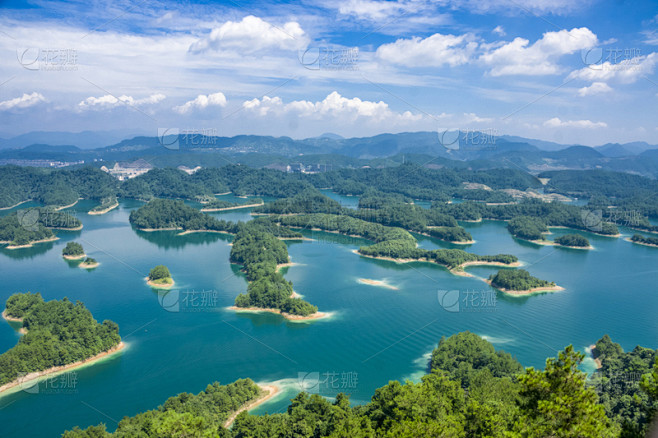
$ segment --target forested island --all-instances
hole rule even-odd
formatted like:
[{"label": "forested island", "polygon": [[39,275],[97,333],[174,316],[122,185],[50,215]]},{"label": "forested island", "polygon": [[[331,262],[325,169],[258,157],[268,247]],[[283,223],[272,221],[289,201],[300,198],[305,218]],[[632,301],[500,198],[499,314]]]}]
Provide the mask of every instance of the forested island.
[{"label": "forested island", "polygon": [[554,239],[554,242],[558,245],[566,247],[582,249],[591,249],[592,247],[588,239],[580,235],[576,234],[567,234]]},{"label": "forested island", "polygon": [[631,242],[642,245],[649,246],[658,247],[658,239],[657,237],[645,236],[638,234],[634,234],[630,239]]},{"label": "forested island", "polygon": [[37,243],[50,241],[58,239],[51,229],[74,230],[78,230],[82,228],[82,224],[78,219],[67,213],[57,211],[51,208],[29,208],[31,209],[18,210],[0,218],[0,244],[8,244],[8,249],[12,249],[29,247]]},{"label": "forested island", "polygon": [[540,219],[536,217],[524,216],[513,217],[508,223],[507,230],[514,236],[526,240],[535,242],[539,241],[540,242],[544,240],[543,234],[549,231],[545,223]]},{"label": "forested island", "polygon": [[245,224],[239,224],[240,228],[233,241],[230,257],[231,262],[243,265],[243,269],[249,282],[246,294],[239,294],[235,301],[235,308],[240,309],[260,311],[270,311],[281,314],[288,319],[312,319],[326,316],[318,311],[317,307],[299,298],[294,297],[292,283],[285,280],[282,274],[277,270],[277,266],[289,263],[289,257],[286,245],[273,234],[257,223],[251,221]]},{"label": "forested island", "polygon": [[40,293],[16,293],[7,300],[3,316],[10,319],[22,322],[23,335],[18,341],[17,345],[0,355],[0,392],[44,375],[101,358],[123,347],[116,323],[106,320],[101,324],[96,322],[88,309],[79,301],[74,304],[66,298],[60,300],[44,301]]},{"label": "forested island", "polygon": [[87,269],[93,269],[99,266],[99,264],[96,259],[89,257],[88,257],[84,259],[84,260],[79,266],[80,268]]},{"label": "forested island", "polygon": [[364,238],[376,242],[372,245],[360,247],[358,253],[364,256],[401,262],[412,261],[424,261],[433,262],[443,266],[455,273],[463,274],[463,267],[473,265],[495,265],[516,266],[519,262],[515,256],[504,254],[489,256],[481,256],[456,249],[425,250],[417,247],[417,240],[408,232],[400,228],[390,227],[354,218],[349,216],[321,214],[282,216],[278,218],[279,222],[286,227],[322,230],[323,231],[336,232],[347,235]]},{"label": "forested island", "polygon": [[[608,438],[642,436],[637,434],[625,434],[638,413],[644,418],[634,431],[644,431],[658,404],[658,363],[651,368],[655,351],[643,349],[637,356],[642,358],[641,378],[643,385],[613,395],[614,389],[596,388],[578,368],[585,356],[569,346],[559,353],[558,358],[548,358],[544,370],[524,369],[518,361],[503,351],[496,351],[489,342],[472,333],[463,332],[441,340],[432,353],[428,373],[418,383],[393,381],[376,390],[367,404],[351,407],[348,394],[339,393],[333,402],[315,394],[300,393],[292,399],[287,412],[261,415],[252,415],[244,411],[237,415],[231,429],[223,427],[230,414],[259,396],[259,388],[250,380],[239,380],[223,387],[216,383],[197,395],[184,393],[170,399],[157,409],[122,420],[115,433],[108,433],[103,424],[82,430],[78,428],[65,432],[63,438],[145,437],[180,436],[261,437],[412,437],[422,436],[467,438],[474,437],[504,438],[511,437],[543,438],[548,436],[578,438]],[[631,360],[618,361],[616,356],[610,359],[614,371],[629,373],[636,369]],[[626,410],[617,409],[619,402],[628,406],[635,402],[623,394],[636,394],[643,403]]]},{"label": "forested island", "polygon": [[531,276],[528,271],[521,269],[514,270],[502,269],[489,277],[488,283],[493,287],[509,294],[516,295],[526,295],[538,292],[542,292],[559,291],[564,289],[554,283]]},{"label": "forested island", "polygon": [[203,214],[196,209],[186,205],[183,201],[167,199],[154,199],[138,209],[131,212],[129,220],[131,224],[140,230],[145,231],[170,230],[181,230],[188,233],[196,231],[236,233],[238,228],[233,223],[217,219],[209,215]]},{"label": "forested island", "polygon": [[169,288],[174,285],[174,281],[171,275],[169,270],[166,266],[162,265],[158,265],[151,269],[147,278],[147,284],[153,287],[158,288]]},{"label": "forested island", "polygon": [[86,255],[82,245],[76,242],[68,242],[64,249],[62,250],[62,254],[65,259],[72,260],[76,260],[85,259]]}]

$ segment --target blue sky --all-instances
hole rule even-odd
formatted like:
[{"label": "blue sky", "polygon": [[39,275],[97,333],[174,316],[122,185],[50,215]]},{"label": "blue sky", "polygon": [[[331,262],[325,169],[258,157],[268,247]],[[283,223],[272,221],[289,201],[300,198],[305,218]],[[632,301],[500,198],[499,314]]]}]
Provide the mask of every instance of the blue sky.
[{"label": "blue sky", "polygon": [[155,135],[160,127],[223,135],[260,134],[301,138],[332,132],[347,136],[366,136],[386,132],[457,129],[476,129],[559,142],[593,145],[611,142],[645,141],[658,145],[658,5],[655,1],[491,0],[315,0],[291,2],[220,1],[216,2],[118,1],[47,1],[0,1],[0,54],[0,136],[7,137],[31,131],[117,131]]}]

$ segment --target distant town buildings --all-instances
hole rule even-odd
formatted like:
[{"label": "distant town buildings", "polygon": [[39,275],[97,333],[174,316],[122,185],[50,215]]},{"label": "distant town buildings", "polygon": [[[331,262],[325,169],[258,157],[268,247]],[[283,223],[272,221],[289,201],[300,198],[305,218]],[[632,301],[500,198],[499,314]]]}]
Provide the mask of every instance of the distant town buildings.
[{"label": "distant town buildings", "polygon": [[332,169],[333,165],[321,164],[313,164],[305,165],[301,163],[295,163],[286,166],[286,172],[291,173],[302,173],[311,174],[325,172]]},{"label": "distant town buildings", "polygon": [[35,167],[45,167],[58,168],[82,164],[84,164],[84,160],[69,162],[58,161],[48,160],[43,160],[35,159],[37,160],[14,159],[0,159],[0,165],[13,165]]},{"label": "distant town buildings", "polygon": [[110,169],[105,166],[101,166],[101,170],[107,172],[121,181],[133,178],[146,173],[154,167],[144,159],[139,159],[132,162],[116,162],[114,166]]}]

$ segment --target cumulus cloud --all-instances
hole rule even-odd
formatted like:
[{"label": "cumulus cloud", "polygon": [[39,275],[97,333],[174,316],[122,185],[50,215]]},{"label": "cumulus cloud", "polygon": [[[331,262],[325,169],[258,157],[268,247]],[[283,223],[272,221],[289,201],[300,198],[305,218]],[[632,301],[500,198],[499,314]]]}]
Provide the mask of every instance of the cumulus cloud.
[{"label": "cumulus cloud", "polygon": [[209,36],[194,43],[189,48],[190,52],[197,53],[213,50],[217,51],[230,50],[251,53],[267,49],[290,50],[299,50],[308,46],[309,38],[298,22],[290,21],[281,26],[273,25],[255,16],[251,15],[243,18],[240,22],[227,21],[218,28],[212,30]]},{"label": "cumulus cloud", "polygon": [[225,107],[227,104],[227,100],[225,96],[221,91],[216,93],[207,95],[199,95],[194,99],[187,102],[180,106],[173,107],[174,111],[175,111],[181,114],[185,114],[194,109],[204,109],[210,106],[216,106]]},{"label": "cumulus cloud", "polygon": [[478,45],[471,34],[456,36],[436,33],[424,39],[417,37],[409,39],[398,39],[396,42],[382,45],[376,50],[376,57],[391,63],[405,65],[410,67],[425,66],[441,66],[446,65],[455,66],[467,63],[470,59]]},{"label": "cumulus cloud", "polygon": [[585,96],[600,94],[605,93],[612,91],[612,88],[607,84],[603,82],[595,82],[590,86],[581,88],[577,91],[579,95],[584,97]]},{"label": "cumulus cloud", "polygon": [[320,119],[331,117],[354,121],[361,118],[376,121],[408,122],[421,120],[424,116],[407,111],[400,113],[392,111],[386,103],[382,101],[376,102],[364,100],[357,98],[347,98],[334,91],[321,101],[314,102],[303,100],[290,102],[286,104],[278,97],[271,98],[266,96],[262,99],[255,99],[243,102],[243,107],[253,113],[261,116],[272,115],[281,115],[293,113],[301,117]]},{"label": "cumulus cloud", "polygon": [[574,53],[580,50],[591,48],[597,43],[597,36],[584,26],[583,28],[575,28],[569,31],[565,30],[544,33],[541,39],[529,46],[529,40],[518,37],[511,42],[482,55],[479,59],[491,67],[490,74],[494,76],[513,75],[546,75],[559,73],[561,69],[556,62],[561,56]]},{"label": "cumulus cloud", "polygon": [[81,101],[78,105],[79,109],[104,108],[112,108],[123,104],[135,106],[144,105],[155,104],[160,102],[167,97],[163,94],[157,93],[141,99],[136,99],[131,96],[123,95],[118,98],[112,95],[106,95],[98,97],[91,96]]},{"label": "cumulus cloud", "polygon": [[46,100],[42,94],[35,92],[29,94],[25,93],[20,97],[0,102],[0,110],[20,109],[27,108],[33,106],[42,102],[46,102]]},{"label": "cumulus cloud", "polygon": [[555,128],[569,127],[576,128],[592,129],[597,128],[606,128],[607,124],[604,122],[594,122],[590,120],[567,120],[563,121],[556,117],[543,122],[544,127]]},{"label": "cumulus cloud", "polygon": [[643,76],[652,74],[658,61],[658,53],[654,52],[646,56],[638,56],[628,59],[623,59],[619,62],[613,62],[607,61],[600,63],[595,63],[579,70],[574,71],[569,74],[568,78],[576,78],[591,81],[607,81],[615,79],[623,83],[633,83]]}]

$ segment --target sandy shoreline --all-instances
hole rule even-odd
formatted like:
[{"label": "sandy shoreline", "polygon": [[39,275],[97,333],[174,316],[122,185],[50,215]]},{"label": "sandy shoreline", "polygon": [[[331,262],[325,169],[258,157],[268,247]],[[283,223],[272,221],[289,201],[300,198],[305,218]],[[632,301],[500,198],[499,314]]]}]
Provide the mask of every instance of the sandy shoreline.
[{"label": "sandy shoreline", "polygon": [[39,243],[43,243],[55,241],[59,239],[56,235],[53,237],[48,239],[44,239],[36,241],[30,242],[29,244],[21,245],[10,245],[6,247],[6,249],[15,250],[13,249],[29,248]]},{"label": "sandy shoreline", "polygon": [[648,243],[644,242],[634,241],[630,239],[632,238],[625,238],[624,240],[632,243],[635,244],[651,247],[658,247],[658,245]]},{"label": "sandy shoreline", "polygon": [[293,262],[289,262],[287,263],[279,264],[276,266],[276,270],[277,272],[284,268],[295,266],[299,265],[298,264]]},{"label": "sandy shoreline", "polygon": [[73,261],[87,258],[87,254],[83,254],[78,256],[64,255],[62,256],[64,259]]},{"label": "sandy shoreline", "polygon": [[596,344],[593,344],[589,346],[589,349],[593,359],[596,365],[596,368],[597,370],[602,368],[602,363],[599,357],[595,358],[594,356],[594,352],[596,349]]},{"label": "sandy shoreline", "polygon": [[145,277],[146,283],[150,286],[154,288],[161,289],[169,289],[174,286],[175,282],[171,277],[169,278],[173,281],[169,284],[163,284],[155,283],[152,281],[147,277]]},{"label": "sandy shoreline", "polygon": [[[121,341],[121,342],[108,350],[86,359],[68,364],[49,368],[45,370],[32,372],[20,378],[1,386],[0,387],[0,396],[6,394],[1,394],[8,390],[32,381],[37,382],[43,378],[84,366],[90,365],[102,359],[104,359],[121,351],[126,345]],[[13,393],[20,390],[18,387]]]},{"label": "sandy shoreline", "polygon": [[83,198],[80,198],[73,203],[68,205],[57,207],[56,206],[55,211],[58,211],[75,206],[79,201],[79,200]]},{"label": "sandy shoreline", "polygon": [[503,288],[499,288],[492,285],[490,280],[483,280],[492,287],[506,294],[513,296],[525,296],[539,293],[552,292],[556,292],[566,290],[562,287],[558,286],[553,286],[539,287],[526,290],[517,291],[513,290],[508,290]]},{"label": "sandy shoreline", "polygon": [[84,262],[80,264],[79,263],[78,267],[84,269],[93,269],[99,266],[101,264],[97,262],[95,263],[88,264]]},{"label": "sandy shoreline", "polygon": [[177,236],[181,236],[189,234],[198,233],[208,233],[229,234],[233,234],[226,231],[216,230],[187,230],[177,234]]},{"label": "sandy shoreline", "polygon": [[389,284],[384,281],[378,280],[367,279],[363,278],[359,278],[357,281],[362,284],[364,284],[374,286],[381,287],[393,290],[399,290],[399,288],[395,286]]},{"label": "sandy shoreline", "polygon": [[223,425],[224,428],[229,428],[241,412],[250,410],[262,404],[273,397],[280,392],[280,388],[275,385],[270,384],[268,385],[258,385],[265,393],[261,395],[257,398],[246,404],[233,413],[229,417]]},{"label": "sandy shoreline", "polygon": [[8,207],[4,207],[0,208],[0,210],[8,210],[16,207],[24,203],[31,201],[29,198],[28,200],[22,201],[18,203]]},{"label": "sandy shoreline", "polygon": [[90,215],[101,215],[107,213],[115,208],[119,206],[119,205],[118,201],[113,204],[101,210],[91,210],[87,213]]},{"label": "sandy shoreline", "polygon": [[244,307],[231,306],[227,308],[236,312],[253,313],[260,313],[265,312],[278,314],[282,316],[286,319],[294,322],[298,321],[302,321],[313,320],[324,318],[330,316],[330,313],[324,312],[317,312],[313,314],[307,316],[303,316],[290,314],[283,312],[279,309],[270,308]]},{"label": "sandy shoreline", "polygon": [[213,212],[224,211],[240,209],[249,208],[260,206],[264,205],[264,203],[258,203],[254,204],[244,204],[230,207],[216,208],[203,208],[199,211],[204,212]]}]

